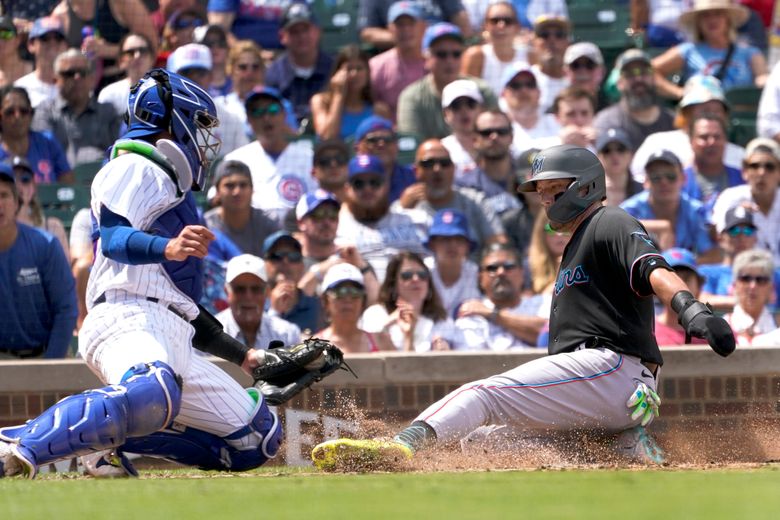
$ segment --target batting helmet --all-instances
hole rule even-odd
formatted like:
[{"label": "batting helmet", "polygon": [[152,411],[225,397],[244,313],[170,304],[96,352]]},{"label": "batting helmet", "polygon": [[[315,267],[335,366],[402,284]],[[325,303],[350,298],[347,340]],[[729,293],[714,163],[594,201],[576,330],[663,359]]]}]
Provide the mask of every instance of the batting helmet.
[{"label": "batting helmet", "polygon": [[519,186],[519,190],[523,192],[533,192],[536,188],[535,182],[541,180],[569,179],[573,181],[564,192],[558,195],[555,201],[547,210],[547,215],[552,221],[564,223],[570,221],[579,215],[594,202],[605,200],[606,196],[605,170],[597,157],[587,149],[571,145],[559,145],[542,150],[536,155],[532,164],[532,177]]}]

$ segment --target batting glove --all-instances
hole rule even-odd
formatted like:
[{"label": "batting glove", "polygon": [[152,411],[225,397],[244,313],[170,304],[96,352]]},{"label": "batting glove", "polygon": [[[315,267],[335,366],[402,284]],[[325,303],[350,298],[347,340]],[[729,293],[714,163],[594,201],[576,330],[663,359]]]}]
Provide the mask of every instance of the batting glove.
[{"label": "batting glove", "polygon": [[645,384],[640,382],[626,403],[627,407],[633,410],[630,419],[635,420],[642,417],[641,426],[647,426],[656,417],[660,415],[659,410],[661,402],[660,398],[657,393]]}]

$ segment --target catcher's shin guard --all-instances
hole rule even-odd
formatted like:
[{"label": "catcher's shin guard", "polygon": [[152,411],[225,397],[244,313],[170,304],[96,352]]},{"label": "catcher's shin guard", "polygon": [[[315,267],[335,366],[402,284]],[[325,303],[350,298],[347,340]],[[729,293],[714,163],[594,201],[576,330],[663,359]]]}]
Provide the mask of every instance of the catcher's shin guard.
[{"label": "catcher's shin guard", "polygon": [[180,384],[172,369],[162,361],[148,364],[139,364],[127,372],[119,385],[113,385],[70,396],[60,401],[36,418],[21,426],[0,428],[0,439],[14,443],[15,456],[26,464],[34,477],[37,466],[75,455],[79,455],[123,444],[127,437],[145,435],[166,427],[178,413],[181,399]]},{"label": "catcher's shin guard", "polygon": [[[122,447],[122,451],[161,458],[205,470],[244,471],[259,467],[276,456],[283,436],[280,422],[275,414],[267,406],[264,400],[260,399],[248,425],[225,437],[221,437],[204,431],[188,427],[179,428],[175,426],[140,438],[130,438]],[[242,447],[248,443],[249,447]]]}]

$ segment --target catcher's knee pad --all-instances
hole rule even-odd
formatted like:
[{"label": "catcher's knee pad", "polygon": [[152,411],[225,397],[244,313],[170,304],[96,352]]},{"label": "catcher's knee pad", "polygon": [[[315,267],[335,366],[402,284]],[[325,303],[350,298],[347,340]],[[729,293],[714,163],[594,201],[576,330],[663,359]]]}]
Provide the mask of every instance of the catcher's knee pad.
[{"label": "catcher's knee pad", "polygon": [[172,369],[162,362],[136,365],[129,370],[120,384],[88,391],[65,398],[25,425],[0,429],[0,437],[16,443],[21,453],[33,464],[40,465],[73,455],[79,455],[120,445],[130,436],[146,435],[162,428],[169,424],[178,412],[181,399],[181,390]]}]

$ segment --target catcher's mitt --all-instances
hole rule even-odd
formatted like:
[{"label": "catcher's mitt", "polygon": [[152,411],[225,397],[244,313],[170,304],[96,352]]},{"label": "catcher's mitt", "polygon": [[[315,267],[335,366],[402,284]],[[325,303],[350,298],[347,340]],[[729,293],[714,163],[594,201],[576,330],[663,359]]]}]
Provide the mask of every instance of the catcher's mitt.
[{"label": "catcher's mitt", "polygon": [[270,405],[278,405],[285,402],[306,388],[328,376],[340,368],[354,373],[344,362],[342,350],[329,341],[317,338],[305,339],[302,343],[290,347],[278,346],[282,342],[272,342],[267,351],[265,363],[253,370],[254,385],[264,395],[266,402]]}]

